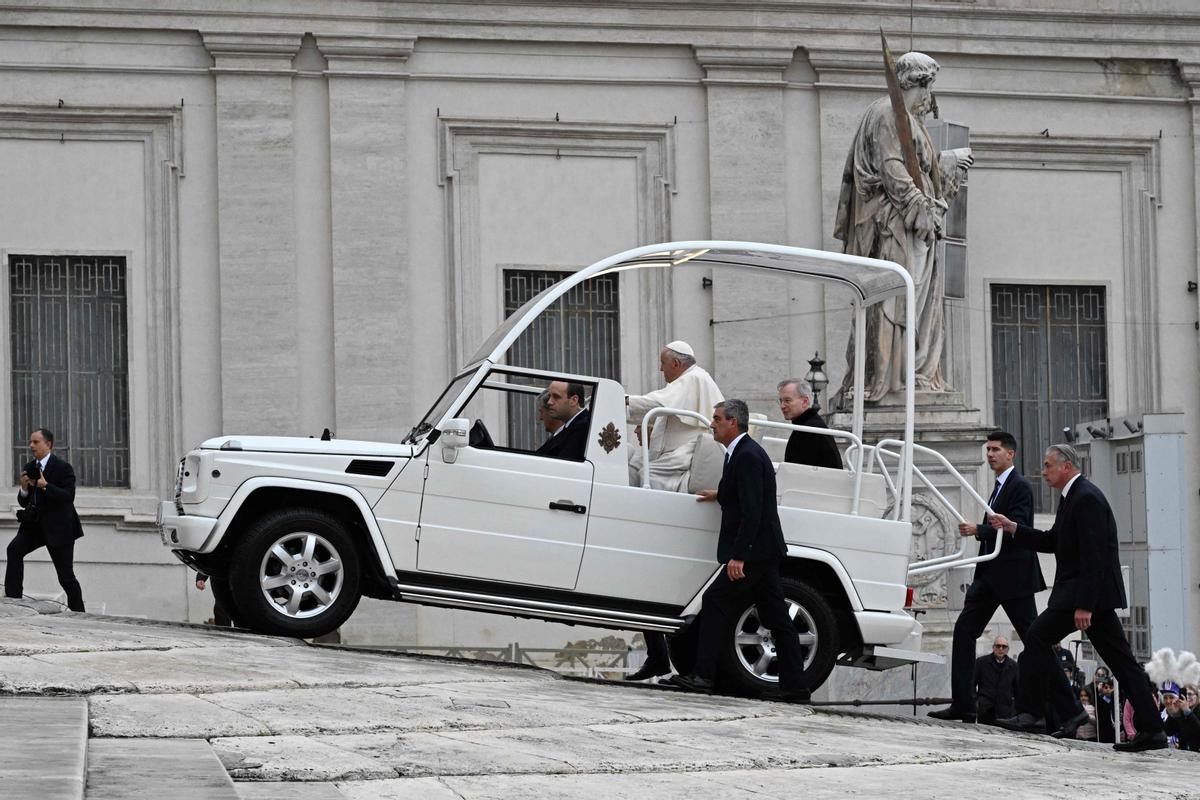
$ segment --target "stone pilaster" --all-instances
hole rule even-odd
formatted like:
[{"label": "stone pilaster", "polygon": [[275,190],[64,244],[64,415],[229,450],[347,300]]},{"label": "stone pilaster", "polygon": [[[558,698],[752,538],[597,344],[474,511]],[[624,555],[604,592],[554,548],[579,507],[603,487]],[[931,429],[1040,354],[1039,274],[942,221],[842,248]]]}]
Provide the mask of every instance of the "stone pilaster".
[{"label": "stone pilaster", "polygon": [[[710,234],[713,239],[787,243],[786,150],[783,71],[792,63],[792,48],[696,47],[696,58],[705,71],[709,136]],[[789,371],[790,351],[786,339],[778,334],[780,324],[786,329],[788,288],[786,280],[749,280],[734,271],[716,271],[713,276],[713,374],[728,396],[748,400],[755,411],[771,411],[774,395],[774,377]]]},{"label": "stone pilaster", "polygon": [[[1200,62],[1189,62],[1179,61],[1178,66],[1181,77],[1189,88],[1191,93],[1189,100],[1191,119],[1193,174],[1193,189],[1195,193],[1194,214],[1195,212],[1196,248],[1195,279],[1200,283]],[[1200,292],[1195,295],[1200,304]]]},{"label": "stone pilaster", "polygon": [[407,192],[406,63],[416,41],[412,38],[388,36],[329,36],[317,34],[317,45],[326,59],[329,96],[334,318],[334,361],[336,376],[336,430],[339,437],[398,440],[412,424],[410,349],[418,338],[409,330],[408,287],[409,282]]},{"label": "stone pilaster", "polygon": [[296,281],[292,60],[302,41],[299,35],[243,33],[203,33],[204,43],[213,58],[216,95],[221,323],[222,429],[227,432],[294,433],[298,407],[297,342]]}]

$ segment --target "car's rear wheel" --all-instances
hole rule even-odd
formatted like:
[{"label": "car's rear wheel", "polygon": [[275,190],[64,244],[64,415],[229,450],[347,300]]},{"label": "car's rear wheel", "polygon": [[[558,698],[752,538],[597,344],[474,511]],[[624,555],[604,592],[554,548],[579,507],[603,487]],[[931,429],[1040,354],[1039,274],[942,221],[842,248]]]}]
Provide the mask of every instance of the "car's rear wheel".
[{"label": "car's rear wheel", "polygon": [[358,604],[360,579],[359,557],[354,541],[339,521],[324,513],[309,509],[294,509],[268,514],[249,525],[235,549],[229,579],[239,624],[264,633],[310,638],[327,634],[344,623]]},{"label": "car's rear wheel", "polygon": [[[723,643],[718,662],[723,686],[736,693],[757,694],[778,686],[778,660],[772,635],[762,624],[755,605],[748,604],[733,615],[730,626],[723,637]],[[821,594],[809,585],[793,578],[783,577],[781,582],[788,609],[799,637],[804,666],[805,683],[809,690],[814,690],[824,683],[835,665],[839,642],[835,616],[829,603]]]}]

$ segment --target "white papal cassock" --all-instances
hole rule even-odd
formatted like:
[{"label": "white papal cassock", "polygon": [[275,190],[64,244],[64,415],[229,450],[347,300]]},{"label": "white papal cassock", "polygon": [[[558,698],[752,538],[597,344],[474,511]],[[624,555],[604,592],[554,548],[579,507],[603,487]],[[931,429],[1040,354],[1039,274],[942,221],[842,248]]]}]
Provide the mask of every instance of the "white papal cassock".
[{"label": "white papal cassock", "polygon": [[[673,491],[687,491],[689,474],[695,449],[700,438],[711,435],[708,424],[695,419],[665,415],[652,420],[653,430],[650,434],[649,447],[650,460],[649,481],[651,488]],[[693,365],[664,387],[646,395],[628,396],[628,422],[639,424],[651,409],[659,407],[676,408],[695,411],[710,418],[715,404],[724,401],[723,394],[707,371],[697,365]],[[641,447],[634,447],[630,462],[631,484],[641,486],[642,474]],[[643,436],[648,434],[643,425]]]}]

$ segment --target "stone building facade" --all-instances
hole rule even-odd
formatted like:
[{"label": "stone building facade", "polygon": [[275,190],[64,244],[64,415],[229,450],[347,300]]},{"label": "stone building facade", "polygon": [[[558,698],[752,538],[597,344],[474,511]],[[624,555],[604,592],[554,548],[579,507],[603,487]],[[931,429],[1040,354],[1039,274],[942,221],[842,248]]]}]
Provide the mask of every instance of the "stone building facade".
[{"label": "stone building facade", "polygon": [[[943,65],[935,89],[944,118],[968,126],[973,150],[960,296],[948,298],[947,359],[956,394],[925,417],[927,440],[956,446],[958,463],[978,472],[977,432],[1004,418],[1022,420],[1034,458],[1056,421],[1181,410],[1187,434],[1198,426],[1197,263],[1200,154],[1200,15],[1187,0],[1133,3],[1003,0],[868,3],[754,0],[582,3],[156,0],[0,3],[0,256],[4,260],[0,321],[12,344],[0,350],[0,393],[13,414],[0,439],[15,464],[29,420],[66,430],[67,458],[95,465],[76,501],[88,531],[76,553],[89,604],[111,613],[203,619],[207,601],[156,541],[155,503],[170,492],[176,459],[198,440],[223,433],[316,434],[385,439],[402,436],[461,361],[503,317],[510,273],[571,270],[629,246],[673,239],[744,239],[840,250],[832,232],[845,155],[863,109],[884,91],[878,31],[886,30],[897,53],[911,44]],[[836,295],[788,286],[764,292],[714,275],[714,282],[625,282],[620,288],[620,377],[633,392],[657,387],[657,348],[668,339],[688,339],[725,390],[769,409],[775,379],[804,372],[814,350],[826,356],[833,386],[841,381],[850,312]],[[369,605],[350,624],[347,635],[440,644],[453,638],[557,644],[578,634],[448,613]],[[65,277],[66,295],[28,293],[28,270]],[[1186,435],[1185,486],[1200,488],[1200,437]],[[1183,590],[1198,621],[1200,551],[1192,553]],[[764,363],[737,358],[746,339],[778,343]],[[103,352],[55,362],[83,336],[107,343]],[[48,562],[31,570],[30,590],[55,590]],[[30,310],[67,323],[68,334],[46,333]],[[1077,387],[1064,389],[1054,366],[1077,363]],[[1189,520],[1200,516],[1200,500],[1192,490],[1179,499]]]}]

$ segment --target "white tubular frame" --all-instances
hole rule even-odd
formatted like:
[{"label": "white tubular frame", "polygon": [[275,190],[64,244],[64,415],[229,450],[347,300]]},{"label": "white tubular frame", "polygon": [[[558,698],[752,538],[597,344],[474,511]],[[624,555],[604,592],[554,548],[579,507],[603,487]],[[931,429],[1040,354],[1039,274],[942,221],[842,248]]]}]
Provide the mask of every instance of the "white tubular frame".
[{"label": "white tubular frame", "polygon": [[[998,532],[993,550],[984,556],[964,557],[967,546],[967,536],[960,537],[961,544],[959,550],[952,554],[914,563],[909,567],[908,576],[916,575],[962,567],[993,560],[999,556],[1003,547],[1003,534]],[[941,453],[930,448],[913,444],[913,451],[934,457],[946,470],[990,516],[994,510]],[[903,444],[897,439],[884,439],[871,448],[873,461],[877,461],[890,487],[894,486],[888,472],[882,463],[881,456],[902,460],[902,455],[886,447]],[[914,464],[911,471],[941,503],[961,522],[966,521],[959,512],[932,483],[924,473]]]},{"label": "white tubular frame", "polygon": [[651,488],[649,484],[649,467],[650,463],[649,450],[649,427],[656,417],[667,415],[697,419],[707,426],[711,423],[711,418],[694,411],[664,407],[656,407],[646,413],[641,423],[643,427],[640,446],[643,458],[642,475],[642,488]]},{"label": "white tubular frame", "polygon": [[[770,428],[811,433],[850,441],[851,445],[848,451],[853,450],[856,454],[855,466],[851,469],[855,476],[855,482],[851,513],[858,515],[861,490],[863,449],[860,437],[853,433],[834,429],[805,426],[770,420],[751,420],[749,425]],[[709,423],[710,419],[695,411],[666,407],[656,407],[647,412],[641,423],[645,428],[649,428],[654,419],[660,416],[668,416],[687,417]],[[642,488],[649,488],[649,433],[644,428],[640,445],[643,457]]]}]

